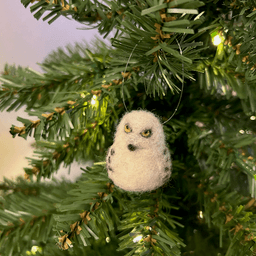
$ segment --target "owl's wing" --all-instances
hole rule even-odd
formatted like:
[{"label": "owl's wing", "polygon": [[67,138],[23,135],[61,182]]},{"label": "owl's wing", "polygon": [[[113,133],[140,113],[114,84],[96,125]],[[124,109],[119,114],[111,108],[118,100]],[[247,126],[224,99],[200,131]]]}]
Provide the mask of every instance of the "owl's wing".
[{"label": "owl's wing", "polygon": [[172,166],[172,162],[170,153],[169,149],[165,146],[164,150],[163,151],[164,161],[165,165],[164,163],[165,168],[164,166],[164,171],[166,174],[164,178],[166,182],[170,177],[171,175]]},{"label": "owl's wing", "polygon": [[166,162],[171,161],[170,152],[167,146],[165,146],[163,151],[163,155],[165,159]]},{"label": "owl's wing", "polygon": [[113,146],[109,148],[107,153],[106,160],[106,167],[109,172],[113,172],[113,167],[112,169],[111,164],[112,160],[111,160],[114,154],[115,154],[115,150],[114,150]]}]

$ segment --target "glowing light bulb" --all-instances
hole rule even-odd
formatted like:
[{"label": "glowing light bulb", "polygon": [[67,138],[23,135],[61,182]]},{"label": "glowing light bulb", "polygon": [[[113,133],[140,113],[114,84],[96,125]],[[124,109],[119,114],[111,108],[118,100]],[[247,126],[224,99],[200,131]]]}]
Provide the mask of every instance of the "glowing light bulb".
[{"label": "glowing light bulb", "polygon": [[217,46],[223,42],[224,41],[224,37],[220,36],[221,35],[217,35],[213,37],[212,40],[213,44],[216,46]]},{"label": "glowing light bulb", "polygon": [[96,103],[97,96],[95,95],[93,95],[93,98],[91,100],[91,105],[95,105]]},{"label": "glowing light bulb", "polygon": [[133,241],[134,243],[139,242],[142,238],[144,236],[141,235],[139,235],[133,239]]},{"label": "glowing light bulb", "polygon": [[204,218],[203,213],[202,211],[199,211],[199,218],[202,219]]},{"label": "glowing light bulb", "polygon": [[36,252],[42,253],[42,248],[38,246],[32,246],[31,251],[26,251],[26,255],[35,255],[38,253]]},{"label": "glowing light bulb", "polygon": [[255,120],[256,118],[255,116],[251,116],[250,119],[251,120]]},{"label": "glowing light bulb", "polygon": [[246,132],[244,130],[240,130],[239,133],[244,134]]}]

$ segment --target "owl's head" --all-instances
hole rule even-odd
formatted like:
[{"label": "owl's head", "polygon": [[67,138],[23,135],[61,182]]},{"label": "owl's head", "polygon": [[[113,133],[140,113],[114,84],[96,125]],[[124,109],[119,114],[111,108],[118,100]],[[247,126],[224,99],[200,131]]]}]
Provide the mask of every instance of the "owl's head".
[{"label": "owl's head", "polygon": [[163,147],[165,144],[165,138],[164,134],[163,127],[159,120],[153,113],[143,110],[135,110],[125,114],[118,125],[115,136],[115,142],[124,147],[126,147],[131,151],[136,151],[140,149],[153,149],[153,147]]}]

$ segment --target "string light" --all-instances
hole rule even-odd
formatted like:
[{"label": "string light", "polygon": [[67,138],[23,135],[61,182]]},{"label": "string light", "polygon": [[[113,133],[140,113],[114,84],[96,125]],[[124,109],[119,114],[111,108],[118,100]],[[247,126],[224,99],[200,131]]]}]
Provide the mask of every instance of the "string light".
[{"label": "string light", "polygon": [[91,105],[96,105],[97,96],[95,95],[94,94],[91,100]]},{"label": "string light", "polygon": [[214,46],[217,46],[224,42],[225,38],[222,36],[222,32],[218,31],[217,32],[216,30],[211,33],[212,42]]},{"label": "string light", "polygon": [[42,248],[38,246],[32,246],[31,251],[26,251],[26,255],[35,255],[38,253],[36,252],[42,253]]},{"label": "string light", "polygon": [[246,132],[244,130],[240,130],[239,133],[244,134]]},{"label": "string light", "polygon": [[218,34],[216,35],[212,38],[213,45],[214,44],[216,46],[220,45],[219,44],[223,43],[224,39],[224,37]]},{"label": "string light", "polygon": [[250,119],[251,120],[255,120],[256,118],[255,116],[251,116]]},{"label": "string light", "polygon": [[141,235],[136,236],[133,240],[134,244],[135,243],[139,242],[142,238],[144,236]]},{"label": "string light", "polygon": [[202,219],[204,218],[203,213],[202,211],[199,211],[199,218]]}]

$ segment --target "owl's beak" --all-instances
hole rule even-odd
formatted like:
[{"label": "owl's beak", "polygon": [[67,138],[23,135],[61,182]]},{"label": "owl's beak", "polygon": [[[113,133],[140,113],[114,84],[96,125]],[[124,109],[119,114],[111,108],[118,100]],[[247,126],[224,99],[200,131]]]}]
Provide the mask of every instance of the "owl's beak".
[{"label": "owl's beak", "polygon": [[129,143],[128,148],[130,151],[135,151],[136,150],[136,146],[135,146],[131,144],[130,145]]}]

